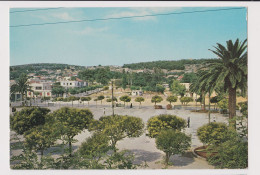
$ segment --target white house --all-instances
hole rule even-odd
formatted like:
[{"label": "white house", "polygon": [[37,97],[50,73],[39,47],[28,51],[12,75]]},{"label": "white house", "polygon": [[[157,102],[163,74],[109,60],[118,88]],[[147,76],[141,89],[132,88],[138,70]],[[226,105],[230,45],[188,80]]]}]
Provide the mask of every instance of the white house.
[{"label": "white house", "polygon": [[141,90],[133,90],[131,94],[133,96],[142,96],[143,95],[143,91]]},{"label": "white house", "polygon": [[77,78],[75,79],[77,80],[67,80],[69,79],[62,80],[60,81],[60,85],[66,88],[66,89],[71,88],[81,87],[88,86],[88,83],[84,81]]}]

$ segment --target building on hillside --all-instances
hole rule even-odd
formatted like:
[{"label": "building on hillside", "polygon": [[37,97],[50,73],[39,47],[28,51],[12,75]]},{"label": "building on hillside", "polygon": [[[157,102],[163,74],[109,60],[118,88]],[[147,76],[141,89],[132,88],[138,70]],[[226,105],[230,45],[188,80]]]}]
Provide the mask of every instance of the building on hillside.
[{"label": "building on hillside", "polygon": [[143,91],[141,90],[133,90],[131,93],[132,96],[142,96],[143,95]]},{"label": "building on hillside", "polygon": [[67,88],[65,89],[72,88],[78,88],[88,86],[88,83],[84,81],[79,79],[80,78],[76,78],[76,80],[72,80],[66,79],[66,76],[65,79],[61,80],[60,83],[61,86]]},{"label": "building on hillside", "polygon": [[27,96],[30,97],[36,97],[36,96],[36,92],[40,93],[37,96],[44,97],[51,97],[52,95],[51,91],[52,89],[52,82],[43,81],[37,80],[39,81],[32,80],[29,82],[29,86],[30,86],[32,91],[27,92]]},{"label": "building on hillside", "polygon": [[164,83],[161,85],[165,88],[169,88],[169,84],[168,83]]},{"label": "building on hillside", "polygon": [[183,76],[184,75],[180,75],[177,79],[178,81],[182,80]]}]

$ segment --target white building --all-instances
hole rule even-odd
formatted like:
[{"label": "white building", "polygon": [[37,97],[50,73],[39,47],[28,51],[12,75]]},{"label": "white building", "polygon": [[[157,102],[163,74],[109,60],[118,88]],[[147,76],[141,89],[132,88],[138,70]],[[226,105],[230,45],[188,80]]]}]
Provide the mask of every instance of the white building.
[{"label": "white building", "polygon": [[141,90],[133,90],[131,94],[133,95],[131,96],[142,96],[143,95],[143,91]]},{"label": "white building", "polygon": [[77,78],[75,79],[77,80],[71,80],[65,79],[60,81],[60,85],[65,88],[68,89],[68,88],[72,88],[81,87],[88,86],[88,83]]}]

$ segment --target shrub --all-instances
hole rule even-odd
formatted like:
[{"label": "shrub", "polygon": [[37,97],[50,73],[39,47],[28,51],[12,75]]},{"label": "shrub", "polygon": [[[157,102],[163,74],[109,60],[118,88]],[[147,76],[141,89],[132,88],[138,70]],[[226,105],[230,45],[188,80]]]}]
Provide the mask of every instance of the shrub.
[{"label": "shrub", "polygon": [[226,138],[226,133],[228,130],[228,128],[226,124],[222,123],[212,122],[212,123],[204,125],[199,128],[198,127],[197,134],[200,140],[203,144],[215,144],[217,145],[224,141]]},{"label": "shrub", "polygon": [[156,103],[161,103],[159,102],[163,101],[163,98],[157,95],[156,95],[152,97],[151,102],[154,103],[155,103],[156,106]]},{"label": "shrub", "polygon": [[218,168],[236,168],[234,169],[243,168],[247,168],[248,166],[248,142],[241,139],[235,131],[229,131],[227,136],[229,139],[217,146],[214,150],[218,153],[208,158],[209,163],[214,165]]},{"label": "shrub", "polygon": [[182,97],[180,100],[182,104],[187,105],[188,103],[193,101],[193,98],[191,97]]},{"label": "shrub", "polygon": [[183,119],[174,115],[160,114],[162,115],[156,116],[155,116],[149,119],[147,123],[148,135],[153,138],[157,136],[161,131],[165,129],[169,129],[180,130],[184,128],[186,124],[186,121]]},{"label": "shrub", "polygon": [[109,87],[108,86],[104,86],[103,89],[104,91],[109,89]]},{"label": "shrub", "polygon": [[227,113],[228,107],[228,99],[224,98],[226,99],[222,99],[222,100],[218,102],[218,107],[221,109],[222,113]]},{"label": "shrub", "polygon": [[168,96],[166,100],[169,102],[170,102],[171,105],[172,102],[176,102],[178,98],[176,97],[178,96],[169,96],[169,98]]}]

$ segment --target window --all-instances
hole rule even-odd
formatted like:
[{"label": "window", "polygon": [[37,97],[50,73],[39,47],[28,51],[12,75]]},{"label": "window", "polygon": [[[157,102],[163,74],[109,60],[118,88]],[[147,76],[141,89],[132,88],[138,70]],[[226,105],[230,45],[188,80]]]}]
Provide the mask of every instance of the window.
[{"label": "window", "polygon": [[69,84],[72,85],[72,83]]},{"label": "window", "polygon": [[42,90],[42,87],[36,87],[36,90]]}]

